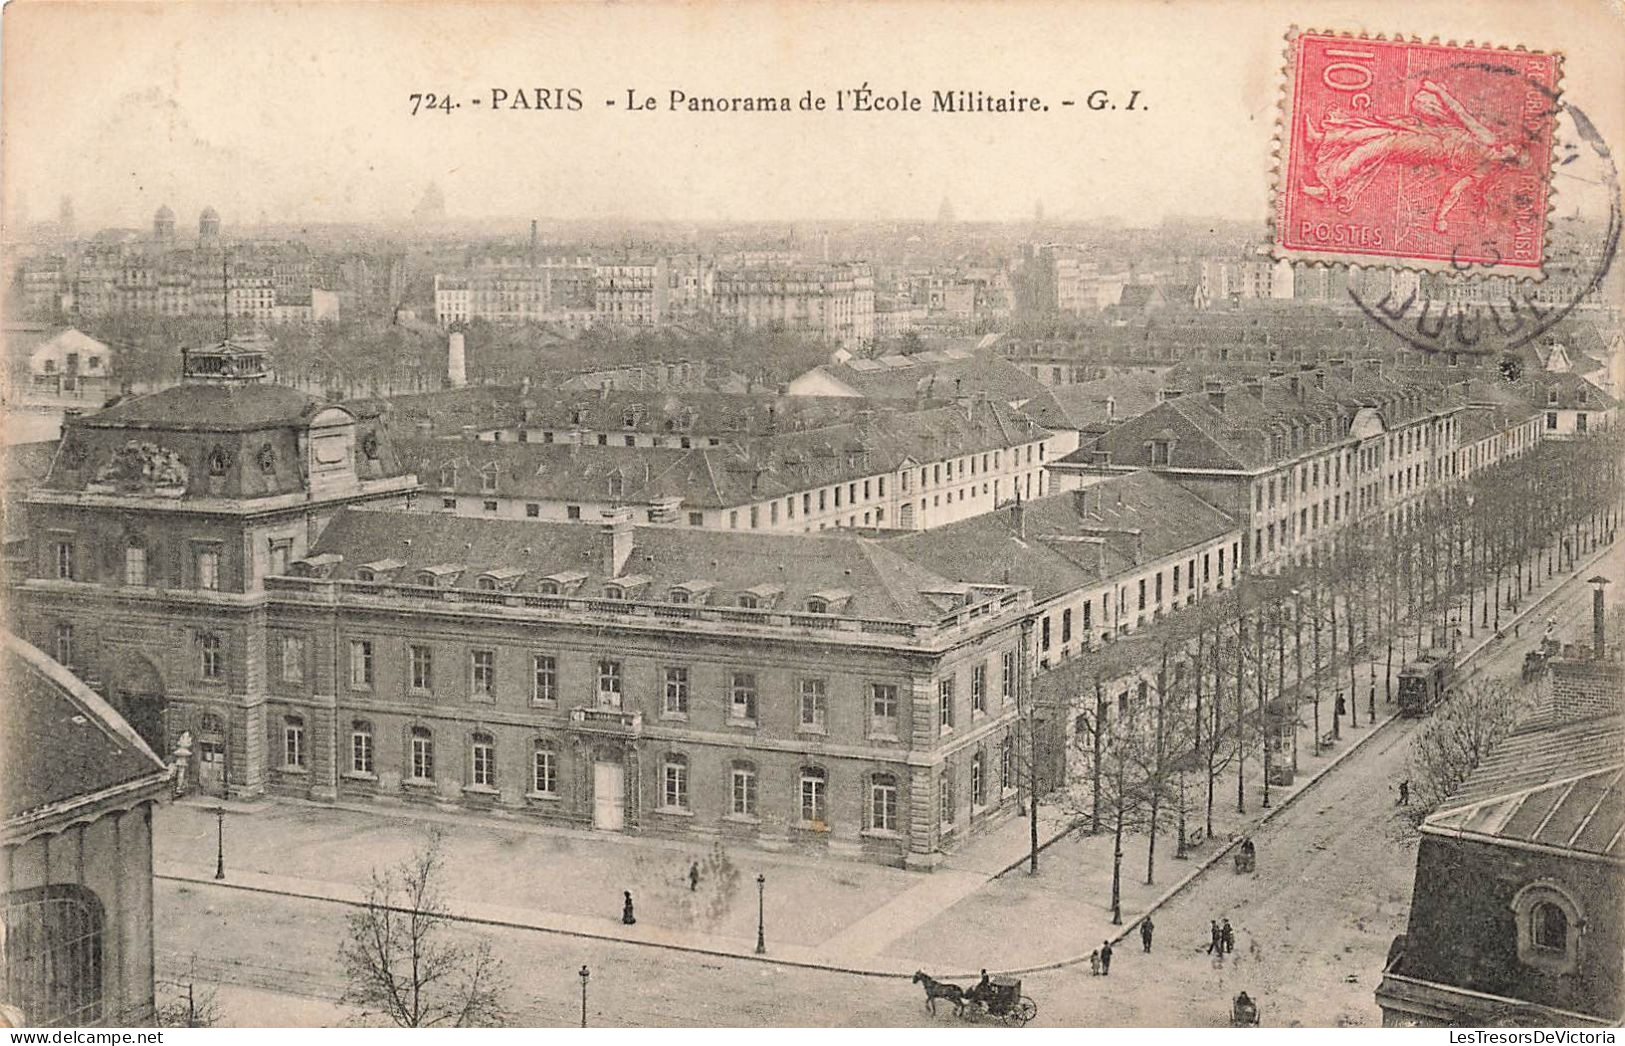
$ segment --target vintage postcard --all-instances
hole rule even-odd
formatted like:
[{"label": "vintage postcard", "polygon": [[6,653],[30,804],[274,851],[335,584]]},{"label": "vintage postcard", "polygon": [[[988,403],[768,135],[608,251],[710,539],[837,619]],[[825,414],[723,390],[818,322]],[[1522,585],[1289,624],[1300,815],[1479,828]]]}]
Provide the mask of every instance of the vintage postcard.
[{"label": "vintage postcard", "polygon": [[0,1025],[33,1028],[248,1036],[299,1027],[327,1042],[407,1028],[1073,1028],[1143,1042],[1159,1028],[1564,1028],[1567,1042],[1611,1042],[1625,1014],[1625,618],[1619,524],[1625,505],[1625,292],[1617,262],[1625,127],[1625,11],[1613,0],[630,2],[13,0],[0,16],[0,463]]}]

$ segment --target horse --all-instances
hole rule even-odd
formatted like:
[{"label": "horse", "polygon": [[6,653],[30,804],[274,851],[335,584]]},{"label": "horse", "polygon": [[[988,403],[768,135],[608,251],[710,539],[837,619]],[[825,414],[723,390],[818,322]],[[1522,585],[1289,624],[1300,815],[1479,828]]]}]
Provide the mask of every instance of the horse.
[{"label": "horse", "polygon": [[956,985],[935,980],[922,971],[917,971],[912,978],[913,983],[923,983],[926,996],[926,1009],[931,1015],[936,1015],[935,1000],[943,997],[953,1003],[956,1015],[963,1015],[965,993],[963,989]]}]

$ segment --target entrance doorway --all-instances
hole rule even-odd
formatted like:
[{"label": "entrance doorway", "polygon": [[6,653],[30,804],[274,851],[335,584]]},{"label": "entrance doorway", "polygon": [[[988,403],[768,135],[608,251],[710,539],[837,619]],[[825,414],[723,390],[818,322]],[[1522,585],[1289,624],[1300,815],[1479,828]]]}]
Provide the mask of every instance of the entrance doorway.
[{"label": "entrance doorway", "polygon": [[226,793],[226,746],[224,726],[220,718],[213,714],[205,714],[200,723],[200,735],[197,742],[198,764],[197,775],[198,787],[205,794],[223,797]]},{"label": "entrance doorway", "polygon": [[115,695],[118,709],[143,740],[162,758],[168,759],[169,753],[164,727],[165,698],[162,680],[155,668],[145,657],[134,656],[120,680],[120,685]]},{"label": "entrance doorway", "polygon": [[622,762],[594,761],[593,824],[595,829],[616,831],[623,828],[625,811],[625,768]]}]

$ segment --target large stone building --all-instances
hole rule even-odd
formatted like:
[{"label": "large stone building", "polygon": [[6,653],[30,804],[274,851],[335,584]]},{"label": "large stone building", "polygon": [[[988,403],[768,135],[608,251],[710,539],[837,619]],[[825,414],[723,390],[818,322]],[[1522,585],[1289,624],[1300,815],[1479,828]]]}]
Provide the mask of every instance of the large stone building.
[{"label": "large stone building", "polygon": [[0,1003],[26,1026],[141,1026],[154,1019],[152,807],[169,795],[170,770],[116,712],[81,680],[37,648],[7,633],[0,635],[5,692],[4,715],[0,717],[0,855]]},{"label": "large stone building", "polygon": [[27,575],[11,589],[28,638],[55,652],[81,676],[104,681],[113,703],[157,751],[168,751],[185,728],[197,735],[205,775],[229,766],[239,784],[260,776],[263,752],[252,743],[266,714],[254,637],[264,621],[263,576],[286,572],[291,562],[306,555],[327,518],[345,504],[382,498],[400,500],[416,483],[400,473],[376,417],[361,417],[288,388],[262,384],[265,362],[260,352],[225,343],[186,354],[183,384],[150,395],[130,397],[101,412],[67,419],[61,445],[44,484],[26,499],[31,539]]},{"label": "large stone building", "polygon": [[967,583],[926,570],[872,538],[760,534],[634,526],[627,512],[582,524],[471,518],[402,511],[418,485],[397,461],[381,419],[258,382],[265,365],[257,352],[229,344],[187,354],[185,384],[70,421],[49,477],[28,499],[31,537],[26,576],[11,590],[23,632],[103,687],[154,749],[173,750],[184,731],[195,738],[189,778],[211,794],[383,797],[490,808],[608,830],[719,833],[924,867],[1014,806],[1013,738],[1023,684],[1030,595],[1018,585]]},{"label": "large stone building", "polygon": [[714,284],[714,316],[722,323],[748,329],[777,329],[806,335],[853,350],[874,343],[874,278],[868,265],[861,263],[815,263],[722,269],[716,273]]}]

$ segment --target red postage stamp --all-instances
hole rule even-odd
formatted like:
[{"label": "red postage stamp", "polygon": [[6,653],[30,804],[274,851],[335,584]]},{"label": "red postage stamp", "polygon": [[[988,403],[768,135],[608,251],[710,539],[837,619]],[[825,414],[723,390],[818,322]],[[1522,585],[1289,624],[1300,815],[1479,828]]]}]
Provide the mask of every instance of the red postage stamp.
[{"label": "red postage stamp", "polygon": [[1517,50],[1303,32],[1290,36],[1288,76],[1283,104],[1274,234],[1276,255],[1289,259],[1540,277],[1545,254],[1554,129],[1559,111],[1560,55]]}]

